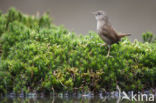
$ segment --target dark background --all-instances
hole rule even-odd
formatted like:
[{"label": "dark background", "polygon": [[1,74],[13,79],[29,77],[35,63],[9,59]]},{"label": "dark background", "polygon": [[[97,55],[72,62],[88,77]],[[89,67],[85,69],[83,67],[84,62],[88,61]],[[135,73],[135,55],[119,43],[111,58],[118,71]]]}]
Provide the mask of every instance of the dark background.
[{"label": "dark background", "polygon": [[19,10],[25,13],[30,14],[35,16],[38,11],[41,14],[46,11],[49,11],[54,23],[57,25],[59,25],[63,24],[66,28],[79,34],[81,33],[83,34],[87,34],[89,30],[96,31],[96,21],[94,17],[91,12],[98,10],[102,10],[106,11],[110,18],[112,24],[118,32],[126,32],[131,33],[134,35],[128,38],[132,39],[130,40],[137,39],[141,40],[141,36],[142,32],[150,31],[154,33],[156,33],[156,0],[0,0],[0,10],[4,12],[5,12],[11,7],[15,7]]}]

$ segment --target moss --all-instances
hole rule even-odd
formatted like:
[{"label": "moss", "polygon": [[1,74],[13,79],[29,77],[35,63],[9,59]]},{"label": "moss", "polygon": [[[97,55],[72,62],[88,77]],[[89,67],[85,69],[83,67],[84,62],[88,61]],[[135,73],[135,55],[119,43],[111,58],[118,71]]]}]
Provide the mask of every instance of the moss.
[{"label": "moss", "polygon": [[98,44],[103,42],[98,36],[95,32],[91,32],[87,35],[84,36],[82,35],[79,36],[72,32],[70,32],[61,26],[55,26],[52,22],[47,13],[39,18],[37,17],[25,15],[13,8],[5,14],[0,14],[0,40],[2,52],[1,54],[0,71],[0,92],[6,93],[7,92],[13,91],[18,93],[22,91],[26,92],[31,92],[34,90],[40,92],[44,91],[49,92],[58,91],[56,92],[65,91],[73,91],[77,90],[82,91],[98,91],[104,88],[107,90],[111,90],[115,89],[117,82],[123,90],[140,90],[155,87],[156,85],[156,52],[156,43],[151,43],[147,42],[143,43],[137,41],[131,42],[126,38],[122,39],[122,41],[117,44],[112,45],[111,51],[110,55],[113,57],[106,57],[107,51],[107,47],[101,46]]}]

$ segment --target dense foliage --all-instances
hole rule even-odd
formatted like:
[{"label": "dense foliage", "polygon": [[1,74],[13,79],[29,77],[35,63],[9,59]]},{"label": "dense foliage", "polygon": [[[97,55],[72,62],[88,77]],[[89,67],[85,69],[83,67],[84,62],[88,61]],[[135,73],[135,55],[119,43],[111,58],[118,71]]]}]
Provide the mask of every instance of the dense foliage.
[{"label": "dense foliage", "polygon": [[[112,57],[106,57],[107,51],[107,47],[102,46],[99,44],[103,42],[96,33],[92,32],[87,35],[76,35],[72,32],[68,32],[64,27],[60,26],[56,26],[50,22],[52,22],[47,13],[40,17],[28,16],[21,13],[13,8],[5,14],[0,13],[0,43],[1,47],[0,74],[0,93],[14,92],[19,93],[22,91],[26,92],[26,93],[35,91],[40,92],[47,92],[45,93],[56,91],[54,92],[73,91],[88,91],[111,90],[115,89],[117,84],[124,90],[139,90],[153,88],[156,86],[156,43],[147,43],[149,42],[142,43],[137,41],[131,42],[126,38],[117,44],[112,45],[110,56]],[[149,41],[148,40],[145,34],[145,40]]]}]

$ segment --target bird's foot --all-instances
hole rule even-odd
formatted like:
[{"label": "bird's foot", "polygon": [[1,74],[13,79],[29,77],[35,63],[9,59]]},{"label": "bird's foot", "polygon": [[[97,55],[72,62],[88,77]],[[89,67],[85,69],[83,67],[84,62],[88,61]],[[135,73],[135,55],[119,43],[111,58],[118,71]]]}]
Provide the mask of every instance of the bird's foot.
[{"label": "bird's foot", "polygon": [[106,57],[114,57],[110,55],[110,51],[109,50]]},{"label": "bird's foot", "polygon": [[107,54],[106,58],[107,56],[107,58],[110,57],[114,57],[112,56]]}]

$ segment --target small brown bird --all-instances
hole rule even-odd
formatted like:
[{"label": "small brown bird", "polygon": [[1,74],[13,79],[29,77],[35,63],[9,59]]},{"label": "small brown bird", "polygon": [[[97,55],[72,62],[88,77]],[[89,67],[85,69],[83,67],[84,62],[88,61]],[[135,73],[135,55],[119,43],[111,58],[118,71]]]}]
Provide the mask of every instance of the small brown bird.
[{"label": "small brown bird", "polygon": [[118,34],[112,27],[111,22],[110,24],[109,19],[108,17],[104,11],[97,11],[95,12],[94,12],[97,22],[97,31],[102,40],[108,45],[108,51],[107,56],[109,56],[111,44],[118,43],[122,37],[129,36],[132,34]]}]

